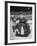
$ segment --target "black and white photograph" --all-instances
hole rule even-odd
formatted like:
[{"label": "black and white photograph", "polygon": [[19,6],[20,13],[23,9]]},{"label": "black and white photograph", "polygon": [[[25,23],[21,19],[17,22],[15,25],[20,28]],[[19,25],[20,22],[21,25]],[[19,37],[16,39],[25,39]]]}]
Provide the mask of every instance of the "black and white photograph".
[{"label": "black and white photograph", "polygon": [[7,10],[6,9],[7,15],[6,13],[7,17],[7,34],[6,32],[7,36],[6,34],[7,38],[8,39],[5,39],[9,41],[6,43],[10,43],[14,44],[15,42],[15,44],[22,43],[35,43],[36,39],[36,37],[35,32],[36,34],[35,23],[36,23],[35,20],[36,22],[35,18],[36,14],[35,13],[36,10],[35,9],[36,6],[35,5],[37,4],[33,3],[27,3],[23,2],[25,3],[21,2],[20,3],[18,2],[14,2],[8,3],[7,1],[7,8],[6,6]]},{"label": "black and white photograph", "polygon": [[32,7],[26,7],[14,6],[10,6],[10,11],[11,9],[10,14],[10,40],[19,40],[20,38],[20,40],[24,39],[24,40],[28,38],[26,37],[32,38],[31,31],[32,33]]}]

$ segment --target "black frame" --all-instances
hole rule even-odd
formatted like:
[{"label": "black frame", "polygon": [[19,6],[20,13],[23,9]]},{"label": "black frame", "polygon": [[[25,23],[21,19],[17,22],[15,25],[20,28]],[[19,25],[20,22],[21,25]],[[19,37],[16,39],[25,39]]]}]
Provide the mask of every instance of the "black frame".
[{"label": "black frame", "polygon": [[[25,44],[36,43],[36,3],[26,2],[15,2],[9,1],[5,1],[5,45],[9,45],[16,44]],[[27,42],[15,43],[8,43],[8,31],[7,33],[8,29],[7,31],[8,27],[8,22],[7,24],[8,20],[8,16],[7,18],[8,14],[7,16],[8,12],[7,10],[9,9],[7,9],[8,5],[7,4],[9,3],[15,3],[26,4],[34,4],[35,6],[35,41],[33,42]]]}]

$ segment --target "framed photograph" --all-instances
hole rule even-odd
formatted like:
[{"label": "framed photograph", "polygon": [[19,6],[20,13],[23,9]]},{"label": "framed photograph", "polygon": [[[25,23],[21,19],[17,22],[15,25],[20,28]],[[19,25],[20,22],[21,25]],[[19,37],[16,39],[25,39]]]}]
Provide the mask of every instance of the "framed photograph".
[{"label": "framed photograph", "polygon": [[36,3],[26,2],[15,2],[9,1],[5,1],[5,45],[18,44],[25,44],[36,43]]}]

